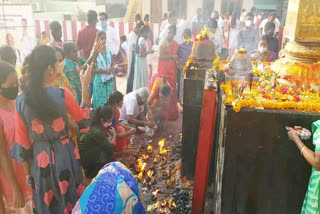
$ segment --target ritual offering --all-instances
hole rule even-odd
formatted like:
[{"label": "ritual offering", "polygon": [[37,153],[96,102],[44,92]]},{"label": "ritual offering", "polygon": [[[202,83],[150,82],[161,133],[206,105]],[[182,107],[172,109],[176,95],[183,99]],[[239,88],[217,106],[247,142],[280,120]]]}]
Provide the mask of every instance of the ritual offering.
[{"label": "ritual offering", "polygon": [[[243,78],[237,78],[233,77],[227,78],[225,84],[220,84],[225,94],[225,104],[233,106],[234,111],[238,112],[243,108],[254,108],[262,110],[266,109],[287,110],[310,112],[320,112],[320,99],[318,87],[318,76],[320,79],[320,66],[316,65],[304,65],[300,63],[290,64],[291,69],[276,71],[273,69],[277,68],[277,64],[252,62],[248,65],[245,66],[238,62],[236,63],[234,58],[234,60],[230,62],[230,71],[232,68],[232,73],[236,73],[236,65],[237,65],[240,70],[240,74],[252,67],[253,77],[248,79],[248,75]],[[248,63],[242,56],[239,60]]]},{"label": "ritual offering", "polygon": [[297,134],[301,140],[306,140],[310,139],[310,138],[312,134],[308,129],[304,128],[303,128],[300,126],[294,126],[293,128],[291,127],[285,126],[287,127],[285,127],[287,131],[294,130]]}]

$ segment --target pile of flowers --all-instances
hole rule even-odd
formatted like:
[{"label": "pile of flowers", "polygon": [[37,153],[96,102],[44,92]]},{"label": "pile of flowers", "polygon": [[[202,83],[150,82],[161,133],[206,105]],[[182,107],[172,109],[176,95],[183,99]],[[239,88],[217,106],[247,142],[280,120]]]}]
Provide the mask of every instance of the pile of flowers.
[{"label": "pile of flowers", "polygon": [[225,83],[220,85],[226,95],[225,99],[225,103],[233,106],[234,111],[238,112],[243,108],[271,109],[280,110],[288,110],[312,112],[320,112],[320,96],[319,92],[312,89],[313,88],[304,89],[295,87],[291,87],[282,85],[277,81],[279,78],[278,74],[272,71],[269,63],[265,63],[253,68],[255,82],[250,83],[248,79],[243,78],[242,80],[230,80]]},{"label": "pile of flowers", "polygon": [[209,28],[204,27],[203,29],[202,27],[202,29],[196,37],[196,41],[207,40],[208,40],[211,35],[211,33],[209,29]]}]

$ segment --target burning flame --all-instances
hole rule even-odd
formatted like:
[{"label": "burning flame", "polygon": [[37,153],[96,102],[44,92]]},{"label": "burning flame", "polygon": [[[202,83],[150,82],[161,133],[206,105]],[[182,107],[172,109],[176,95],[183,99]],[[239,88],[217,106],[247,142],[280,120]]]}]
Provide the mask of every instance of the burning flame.
[{"label": "burning flame", "polygon": [[160,154],[165,154],[165,156],[168,152],[168,151],[165,147],[164,149],[165,139],[161,139],[159,142],[159,148],[160,146],[159,150],[160,148]]},{"label": "burning flame", "polygon": [[153,203],[153,208],[157,208],[159,204],[159,202],[158,202],[154,204]]},{"label": "burning flame", "polygon": [[145,186],[146,184],[146,180],[144,179],[142,183],[142,186]]},{"label": "burning flame", "polygon": [[146,163],[145,163],[140,159],[137,160],[138,166],[137,164],[136,171],[139,172],[143,172],[146,166]]},{"label": "burning flame", "polygon": [[172,200],[174,199],[170,199],[168,202],[168,207],[171,209],[176,209],[176,205],[174,201]]},{"label": "burning flame", "polygon": [[157,195],[159,191],[159,189],[157,189],[153,191],[152,194],[152,198],[155,199],[157,198]]},{"label": "burning flame", "polygon": [[161,139],[158,144],[162,149],[163,145],[164,147],[165,139]]},{"label": "burning flame", "polygon": [[152,153],[153,149],[151,145],[150,144],[147,148],[147,151],[149,154]]},{"label": "burning flame", "polygon": [[137,175],[139,176],[137,177],[139,181],[143,178],[143,172],[141,172]]},{"label": "burning flame", "polygon": [[163,200],[160,205],[161,207],[165,207],[167,204],[168,203],[164,200]]},{"label": "burning flame", "polygon": [[141,157],[145,160],[147,160],[149,157],[149,155],[144,154],[143,153]]},{"label": "burning flame", "polygon": [[152,172],[154,171],[149,169],[147,172],[148,177],[151,178],[152,177],[154,172]]}]

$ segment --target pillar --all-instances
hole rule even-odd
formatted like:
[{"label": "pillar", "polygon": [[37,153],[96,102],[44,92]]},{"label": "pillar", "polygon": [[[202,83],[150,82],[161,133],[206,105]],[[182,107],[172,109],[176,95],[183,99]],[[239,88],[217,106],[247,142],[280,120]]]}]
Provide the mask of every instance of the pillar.
[{"label": "pillar", "polygon": [[286,63],[287,61],[296,62],[300,62],[309,64],[314,63],[320,61],[320,18],[319,13],[320,9],[319,0],[289,0],[286,23],[284,31],[284,38],[288,41],[286,45],[284,50],[281,51],[281,55],[287,57],[284,59],[277,60],[277,64],[280,62]]}]

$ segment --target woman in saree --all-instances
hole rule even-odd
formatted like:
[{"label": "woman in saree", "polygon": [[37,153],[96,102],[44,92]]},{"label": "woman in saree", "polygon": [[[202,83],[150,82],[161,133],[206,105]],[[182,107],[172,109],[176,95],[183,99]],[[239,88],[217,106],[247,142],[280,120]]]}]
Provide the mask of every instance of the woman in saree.
[{"label": "woman in saree", "polygon": [[289,139],[293,141],[296,145],[300,151],[304,159],[312,166],[312,170],[306,195],[303,204],[301,214],[318,214],[320,211],[320,154],[320,119],[312,124],[313,139],[313,143],[315,147],[315,151],[313,151],[306,146],[301,140],[298,135],[296,131],[290,128],[288,134]]},{"label": "woman in saree", "polygon": [[93,88],[92,103],[93,109],[97,109],[97,108],[106,104],[111,93],[115,90],[116,86],[115,83],[114,68],[112,64],[112,53],[110,49],[106,47],[106,34],[104,31],[100,31],[97,33],[96,44],[100,41],[102,41],[104,45],[100,48],[99,53],[97,57],[96,64],[96,68],[93,72],[94,76],[93,84]]},{"label": "woman in saree", "polygon": [[170,94],[169,100],[168,115],[168,120],[176,120],[178,117],[177,94],[176,86],[177,78],[177,66],[179,63],[179,57],[177,56],[178,48],[179,46],[177,42],[173,40],[176,33],[176,25],[171,25],[168,29],[168,34],[160,43],[159,58],[158,71],[158,75],[154,75],[151,80],[153,83],[155,79],[160,76],[165,76],[172,90]]},{"label": "woman in saree", "polygon": [[23,93],[18,96],[16,100],[15,123],[15,141],[11,150],[10,155],[23,165],[24,173],[27,183],[31,184],[33,197],[34,213],[42,214],[71,213],[73,207],[81,195],[84,189],[83,178],[78,148],[69,135],[68,131],[68,113],[78,124],[80,133],[84,134],[89,130],[90,108],[89,110],[90,101],[88,93],[88,87],[91,81],[91,73],[93,65],[84,72],[80,72],[80,79],[82,87],[82,107],[80,107],[70,91],[66,88],[55,88],[50,86],[50,83],[55,82],[58,67],[59,68],[55,52],[50,46],[39,46],[32,51],[22,86]]},{"label": "woman in saree", "polygon": [[272,62],[278,59],[278,57],[276,53],[268,50],[269,38],[267,35],[263,35],[260,40],[258,44],[258,49],[250,52],[249,53],[252,57],[254,61],[268,62]]}]

